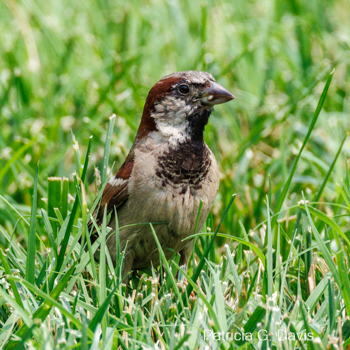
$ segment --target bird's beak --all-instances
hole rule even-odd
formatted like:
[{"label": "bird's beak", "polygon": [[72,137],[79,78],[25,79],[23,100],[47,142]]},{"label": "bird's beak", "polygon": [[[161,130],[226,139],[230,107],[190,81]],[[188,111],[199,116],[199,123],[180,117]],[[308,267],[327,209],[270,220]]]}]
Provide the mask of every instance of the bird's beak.
[{"label": "bird's beak", "polygon": [[203,104],[212,106],[218,104],[224,103],[229,101],[236,98],[235,97],[235,96],[226,89],[220,85],[212,81],[210,82],[211,86],[203,90],[202,94],[200,99]]}]

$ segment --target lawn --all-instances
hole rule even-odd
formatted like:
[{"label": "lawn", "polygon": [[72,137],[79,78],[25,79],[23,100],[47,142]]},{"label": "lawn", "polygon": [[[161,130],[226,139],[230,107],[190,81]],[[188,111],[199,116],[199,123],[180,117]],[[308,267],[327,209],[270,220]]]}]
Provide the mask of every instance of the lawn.
[{"label": "lawn", "polygon": [[[350,136],[350,3],[346,0],[270,0],[200,1],[180,0],[118,1],[3,0],[0,6],[0,349],[280,349],[350,349],[350,175],[349,170]],[[78,241],[86,241],[88,212],[109,177],[123,162],[133,142],[149,89],[163,76],[177,70],[206,70],[237,97],[233,102],[217,106],[205,131],[205,140],[218,160],[221,179],[219,193],[205,225],[198,236],[185,280],[177,277],[179,257],[166,261],[160,248],[161,269],[134,273],[128,294],[121,282],[119,265],[114,269],[102,239],[107,234],[106,219],[101,229],[101,242],[84,249]],[[101,264],[90,258],[100,243]]]}]

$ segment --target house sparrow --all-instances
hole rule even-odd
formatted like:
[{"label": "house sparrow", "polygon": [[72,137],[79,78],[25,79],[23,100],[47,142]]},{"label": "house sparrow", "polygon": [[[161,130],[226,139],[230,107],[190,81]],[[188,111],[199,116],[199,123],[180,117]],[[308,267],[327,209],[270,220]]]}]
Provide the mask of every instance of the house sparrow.
[{"label": "house sparrow", "polygon": [[[101,225],[105,206],[107,205],[107,213],[117,209],[119,227],[120,251],[125,251],[123,274],[124,278],[131,270],[159,266],[159,254],[156,243],[149,225],[127,225],[144,223],[165,222],[153,226],[167,259],[171,258],[174,252],[180,253],[180,265],[187,265],[193,246],[193,240],[183,240],[201,229],[213,204],[219,185],[219,171],[217,162],[212,152],[203,140],[203,133],[214,105],[227,102],[235,98],[230,92],[219,85],[209,73],[198,71],[183,71],[166,76],[153,86],[148,95],[142,117],[134,143],[125,161],[116,174],[109,181],[104,189],[100,205],[94,214],[97,224]],[[115,217],[113,213],[109,225],[112,229],[106,244],[114,264],[118,258],[116,252]],[[201,200],[203,203],[196,231],[195,230],[198,212]],[[96,232],[92,236],[92,241],[96,240],[98,236]]]}]

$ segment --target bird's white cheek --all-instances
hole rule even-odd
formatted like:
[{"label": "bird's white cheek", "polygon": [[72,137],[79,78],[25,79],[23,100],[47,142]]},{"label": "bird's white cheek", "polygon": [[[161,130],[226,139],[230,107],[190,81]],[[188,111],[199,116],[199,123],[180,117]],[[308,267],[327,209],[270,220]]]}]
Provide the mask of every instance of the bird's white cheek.
[{"label": "bird's white cheek", "polygon": [[166,138],[172,143],[182,142],[189,137],[188,132],[189,127],[188,122],[188,115],[192,112],[193,106],[187,104],[186,100],[177,99],[170,96],[165,98],[162,102],[154,106],[154,112],[150,114],[152,118],[154,118],[157,128],[161,135]]},{"label": "bird's white cheek", "polygon": [[188,132],[189,127],[186,114],[176,113],[178,114],[173,115],[171,120],[168,115],[168,119],[162,118],[155,118],[156,125],[158,130],[161,135],[169,140],[169,142],[182,142],[189,137]]},{"label": "bird's white cheek", "polygon": [[169,139],[170,142],[174,141],[175,142],[180,142],[185,140],[188,136],[187,130],[188,124],[189,123],[185,122],[179,125],[173,126],[161,122],[157,122],[157,127],[160,133],[164,136]]}]

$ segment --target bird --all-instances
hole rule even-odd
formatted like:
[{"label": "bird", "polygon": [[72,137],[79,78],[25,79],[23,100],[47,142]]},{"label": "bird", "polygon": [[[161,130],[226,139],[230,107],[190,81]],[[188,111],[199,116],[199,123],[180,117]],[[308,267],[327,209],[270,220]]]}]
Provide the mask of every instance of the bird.
[{"label": "bird", "polygon": [[[119,242],[120,252],[124,252],[124,259],[122,274],[126,281],[131,270],[139,270],[159,266],[160,261],[158,248],[149,223],[157,223],[153,227],[165,256],[168,260],[177,252],[180,256],[179,265],[186,269],[193,247],[193,239],[185,239],[201,230],[212,207],[219,188],[219,168],[216,158],[204,141],[204,130],[215,105],[233,100],[235,96],[216,82],[211,74],[201,71],[182,71],[165,76],[152,87],[146,99],[140,124],[133,144],[124,162],[115,175],[110,178],[105,187],[98,207],[92,215],[97,225],[102,225],[104,212],[112,213],[108,226],[112,229],[107,236],[106,243],[112,261],[115,266],[119,258],[117,250],[116,221],[119,227]],[[91,229],[92,244],[100,235]],[[94,257],[98,260],[98,250]],[[201,202],[202,207],[197,220]]]}]

